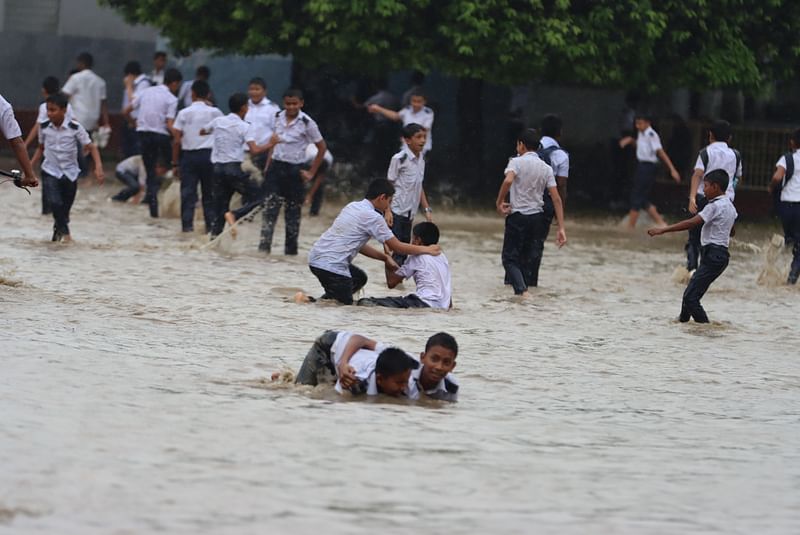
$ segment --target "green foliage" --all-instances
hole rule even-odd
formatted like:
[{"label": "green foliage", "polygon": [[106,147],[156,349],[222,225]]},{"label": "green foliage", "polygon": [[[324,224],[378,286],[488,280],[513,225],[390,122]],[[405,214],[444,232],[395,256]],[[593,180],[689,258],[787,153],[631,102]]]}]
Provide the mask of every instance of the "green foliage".
[{"label": "green foliage", "polygon": [[266,53],[291,54],[306,65],[331,64],[363,74],[378,74],[397,69],[439,70],[455,76],[489,80],[496,83],[524,83],[540,79],[594,85],[641,88],[652,92],[665,87],[688,87],[696,89],[737,87],[756,92],[775,79],[791,79],[800,64],[800,41],[792,26],[800,20],[800,2],[793,0],[538,0],[172,0],[99,0],[121,11],[129,21],[150,24],[160,29],[179,53],[201,48],[252,55]]}]

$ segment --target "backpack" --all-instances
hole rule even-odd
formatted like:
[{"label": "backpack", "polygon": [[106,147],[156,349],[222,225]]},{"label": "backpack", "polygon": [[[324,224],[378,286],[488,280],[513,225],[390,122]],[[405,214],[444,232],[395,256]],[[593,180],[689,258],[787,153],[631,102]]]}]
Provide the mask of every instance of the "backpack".
[{"label": "backpack", "polygon": [[[741,156],[740,152],[736,149],[731,148],[735,155],[736,161],[734,173],[734,177],[731,177],[732,183],[732,189],[735,190],[737,186],[738,182],[738,178],[735,174],[738,170],[741,164]],[[708,154],[707,147],[700,150],[700,157],[705,169],[707,168],[709,159]]]},{"label": "backpack", "polygon": [[546,148],[541,148],[541,147],[537,150],[537,154],[539,157],[541,159],[550,166],[552,167],[551,161],[551,157],[553,153],[557,150],[563,150],[562,148],[556,145],[552,145]]},{"label": "backpack", "polygon": [[[552,199],[548,190],[545,188],[543,196],[543,211],[547,219],[551,222],[555,214],[555,211]],[[546,148],[541,147],[537,150],[537,154],[541,160],[551,167],[552,167],[551,158],[552,154],[557,150],[563,150],[560,146],[552,145]]]},{"label": "backpack", "polygon": [[793,152],[789,151],[783,155],[785,160],[786,168],[785,174],[783,180],[772,191],[773,199],[773,209],[776,214],[779,213],[780,201],[782,190],[788,181],[793,177],[795,169],[794,163]]}]

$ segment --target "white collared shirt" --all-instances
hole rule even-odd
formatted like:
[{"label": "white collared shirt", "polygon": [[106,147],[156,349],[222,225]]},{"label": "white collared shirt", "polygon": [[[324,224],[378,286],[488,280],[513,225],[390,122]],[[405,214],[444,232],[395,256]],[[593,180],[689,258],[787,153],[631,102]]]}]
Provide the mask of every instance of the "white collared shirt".
[{"label": "white collared shirt", "polygon": [[[742,164],[741,160],[737,163],[737,158],[735,152],[724,142],[712,142],[705,149],[708,156],[708,166],[703,163],[701,155],[698,155],[694,169],[703,171],[704,175],[715,170],[722,169],[728,174],[729,180],[725,194],[732,202],[735,197],[735,188],[742,175]],[[701,179],[696,193],[699,195],[704,195],[703,184]]]},{"label": "white collared shirt", "polygon": [[177,109],[177,99],[165,85],[158,85],[145,89],[133,102],[134,110],[138,110],[137,125],[136,131],[141,132],[151,132],[166,135],[170,134],[167,128],[167,120],[171,120],[176,117]]},{"label": "white collared shirt", "polygon": [[397,275],[407,279],[413,277],[416,287],[414,294],[427,304],[433,308],[449,309],[451,301],[451,277],[449,265],[446,257],[443,253],[437,256],[429,255],[414,255],[408,256],[402,266],[396,271]]},{"label": "white collared shirt", "polygon": [[419,112],[414,112],[413,107],[409,105],[401,109],[398,114],[402,122],[403,126],[413,123],[419,124],[425,128],[427,132],[427,136],[425,145],[423,149],[424,154],[432,149],[432,127],[434,120],[434,114],[433,110],[426,106],[423,106]]},{"label": "white collared shirt", "polygon": [[276,116],[280,111],[280,107],[265,97],[257,104],[250,99],[248,103],[248,111],[245,117],[246,121],[253,125],[255,138],[256,145],[264,145],[271,137],[275,129],[275,124]]},{"label": "white collared shirt", "polygon": [[435,399],[445,401],[456,402],[458,398],[459,383],[453,374],[449,373],[433,388],[425,391],[419,381],[423,368],[422,364],[419,368],[412,370],[409,385],[408,398],[415,400],[420,399],[420,393],[424,392],[426,396]]},{"label": "white collared shirt", "polygon": [[[794,173],[792,177],[785,176],[783,188],[781,191],[781,195],[780,200],[784,202],[800,202],[800,150],[795,150],[792,155],[794,162]],[[776,164],[776,166],[782,167],[785,171],[787,165],[785,155],[780,158]]]},{"label": "white collared shirt", "polygon": [[254,133],[251,125],[245,121],[237,114],[231,113],[227,115],[216,118],[202,128],[207,132],[211,133],[212,141],[212,150],[211,159],[212,163],[235,163],[244,161],[244,147],[246,143],[254,141]]},{"label": "white collared shirt", "polygon": [[352,202],[345,206],[329,228],[314,244],[309,253],[309,265],[321,269],[350,278],[349,265],[356,256],[361,248],[372,238],[382,243],[394,237],[383,216],[374,207],[371,201],[367,199]]},{"label": "white collared shirt", "polygon": [[657,151],[663,148],[659,136],[652,127],[648,127],[644,132],[639,132],[637,136],[636,155],[638,161],[643,162],[656,163],[658,160]]},{"label": "white collared shirt", "polygon": [[553,150],[550,154],[550,164],[555,176],[567,178],[569,175],[569,154],[561,148],[557,140],[548,136],[543,136],[540,141],[541,146],[544,150],[550,147],[556,147],[562,150]]},{"label": "white collared shirt", "polygon": [[[358,379],[366,385],[366,395],[377,395],[378,393],[374,370],[378,356],[387,346],[377,341],[375,350],[361,349],[355,352],[347,363],[356,370],[355,374]],[[335,340],[331,347],[331,360],[335,370],[337,370],[337,381],[334,389],[339,393],[343,393],[343,389],[338,379],[338,365],[341,360],[342,354],[347,344],[355,333],[348,331],[341,331],[337,335]]]},{"label": "white collared shirt", "polygon": [[82,147],[91,143],[91,139],[85,128],[76,121],[69,122],[65,120],[59,128],[49,121],[40,124],[39,137],[39,144],[44,147],[44,159],[42,165],[42,171],[57,178],[65,176],[72,182],[76,181],[80,172],[77,157]]},{"label": "white collared shirt", "polygon": [[722,195],[710,201],[703,210],[697,214],[703,219],[704,223],[701,229],[701,236],[700,240],[702,246],[713,244],[728,247],[730,239],[730,233],[733,226],[738,215],[730,199],[726,195]]},{"label": "white collared shirt", "polygon": [[[49,120],[47,114],[47,102],[42,102],[38,108],[37,121],[40,124]],[[75,120],[74,114],[72,106],[68,102],[67,106],[64,121],[67,122]]]},{"label": "white collared shirt", "polygon": [[273,160],[294,164],[301,164],[305,162],[305,151],[308,143],[319,143],[323,138],[315,121],[301,110],[295,118],[287,124],[286,111],[280,111],[275,118],[275,132],[281,140],[273,149]]},{"label": "white collared shirt", "polygon": [[403,149],[392,157],[387,173],[387,179],[395,186],[395,193],[392,199],[391,208],[392,212],[413,219],[417,212],[420,202],[425,170],[425,161],[422,154],[415,156],[405,143]]},{"label": "white collared shirt", "polygon": [[154,85],[160,85],[164,83],[165,69],[159,71],[153,70],[151,73],[150,79],[151,79]]},{"label": "white collared shirt", "polygon": [[510,197],[512,212],[518,212],[527,215],[543,212],[543,196],[546,188],[556,187],[555,176],[551,167],[538,157],[535,151],[529,151],[522,155],[510,159],[504,173],[513,172],[515,176],[510,188]]},{"label": "white collared shirt", "polygon": [[15,139],[22,136],[21,130],[17,121],[12,107],[9,102],[0,95],[0,131],[7,140]]},{"label": "white collared shirt", "polygon": [[[133,100],[139,97],[143,91],[153,85],[150,79],[143,74],[141,74],[135,78],[132,84],[133,96]],[[123,91],[122,108],[124,110],[130,105],[131,101],[128,97],[127,89]],[[131,110],[131,117],[136,118],[139,113],[135,110]]]},{"label": "white collared shirt", "polygon": [[[318,149],[316,145],[312,143],[307,144],[305,158],[306,156],[306,163],[310,165],[316,157],[318,153]],[[332,153],[327,148],[322,160],[330,167],[333,163],[334,159]]]},{"label": "white collared shirt", "polygon": [[141,155],[133,155],[119,162],[115,168],[116,172],[123,173],[128,173],[136,175],[141,185],[145,183],[146,175],[146,169]]},{"label": "white collared shirt", "polygon": [[106,82],[90,69],[84,69],[72,75],[62,88],[62,92],[69,96],[69,100],[73,107],[75,119],[89,131],[96,129],[101,112],[102,101],[106,100]]},{"label": "white collared shirt", "polygon": [[213,145],[213,136],[209,135],[201,136],[200,131],[215,119],[224,115],[218,108],[209,105],[203,101],[195,101],[190,106],[179,111],[174,124],[174,128],[182,132],[181,143],[182,150],[192,150],[211,149]]}]

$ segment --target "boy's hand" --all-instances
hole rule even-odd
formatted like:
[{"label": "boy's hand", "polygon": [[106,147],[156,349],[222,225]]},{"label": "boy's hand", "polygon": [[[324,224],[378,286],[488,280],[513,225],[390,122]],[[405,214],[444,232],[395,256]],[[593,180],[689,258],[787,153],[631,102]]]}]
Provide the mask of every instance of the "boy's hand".
[{"label": "boy's hand", "polygon": [[388,226],[391,227],[393,224],[393,213],[390,209],[385,212],[384,217]]},{"label": "boy's hand", "polygon": [[497,210],[500,215],[508,216],[511,212],[511,207],[510,203],[509,203],[504,202],[497,205]]},{"label": "boy's hand", "polygon": [[688,211],[694,216],[697,212],[696,198],[694,197],[690,197],[688,207]]},{"label": "boy's hand", "polygon": [[651,237],[659,235],[664,234],[664,230],[665,229],[656,227],[656,228],[647,229],[649,230],[647,232]]},{"label": "boy's hand", "polygon": [[559,229],[557,233],[556,242],[559,248],[563,247],[567,242],[567,239],[566,234],[564,229],[562,228],[563,229]]},{"label": "boy's hand", "polygon": [[671,174],[671,176],[676,183],[680,183],[681,182],[681,178],[679,173],[676,169],[672,169]]},{"label": "boy's hand", "polygon": [[425,247],[426,251],[426,254],[429,254],[433,256],[437,256],[441,254],[441,247],[437,244],[433,244],[435,245],[430,245]]},{"label": "boy's hand", "polygon": [[378,105],[374,104],[370,104],[367,108],[368,112],[371,113],[378,113]]},{"label": "boy's hand", "polygon": [[627,136],[619,140],[619,146],[620,148],[624,148],[633,142],[634,140],[631,136]]},{"label": "boy's hand", "polygon": [[433,222],[432,212],[425,212],[425,215],[427,222]]},{"label": "boy's hand", "polygon": [[307,183],[313,179],[313,175],[307,170],[301,170],[300,173],[301,178],[304,183]]},{"label": "boy's hand", "polygon": [[21,180],[21,185],[24,187],[37,187],[39,183],[37,178],[34,174],[34,176],[23,176]]},{"label": "boy's hand", "polygon": [[312,200],[312,196],[308,195],[306,195],[303,202],[303,207],[308,206],[311,204]]},{"label": "boy's hand", "polygon": [[386,258],[384,262],[387,269],[393,272],[399,269],[399,267],[400,267],[392,257],[390,253],[389,253]]},{"label": "boy's hand", "polygon": [[103,184],[105,180],[105,176],[104,172],[102,168],[96,168],[94,173],[96,178],[98,182],[98,184],[102,185]]},{"label": "boy's hand", "polygon": [[342,388],[348,389],[356,384],[357,380],[356,373],[355,369],[349,365],[345,365],[337,368],[337,372]]}]

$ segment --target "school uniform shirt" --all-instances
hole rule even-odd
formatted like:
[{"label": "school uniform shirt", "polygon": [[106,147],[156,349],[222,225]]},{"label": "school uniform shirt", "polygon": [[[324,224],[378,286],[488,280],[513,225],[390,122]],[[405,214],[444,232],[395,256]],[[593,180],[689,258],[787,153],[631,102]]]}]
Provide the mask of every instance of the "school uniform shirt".
[{"label": "school uniform shirt", "polygon": [[195,101],[190,106],[179,111],[176,117],[173,127],[182,132],[181,143],[181,148],[186,151],[195,150],[211,149],[213,145],[213,137],[210,135],[201,136],[200,131],[215,119],[224,115],[218,108],[209,105],[202,101]]},{"label": "school uniform shirt", "polygon": [[140,96],[133,101],[134,110],[138,112],[136,132],[147,132],[156,133],[164,135],[170,135],[166,124],[168,120],[175,119],[177,111],[177,99],[165,85],[157,85],[143,90]]},{"label": "school uniform shirt", "polygon": [[409,389],[407,395],[409,399],[416,400],[420,398],[422,393],[433,399],[452,402],[456,402],[458,397],[459,384],[456,378],[453,374],[449,373],[436,385],[431,389],[425,390],[419,382],[423,367],[422,365],[418,368],[411,371],[411,375],[409,383]]},{"label": "school uniform shirt", "polygon": [[80,172],[77,157],[80,148],[91,143],[91,139],[87,131],[82,125],[75,121],[68,122],[65,120],[59,127],[55,126],[52,122],[48,121],[40,124],[39,135],[39,144],[44,146],[44,158],[41,169],[48,174],[57,178],[65,176],[72,182],[76,181]]},{"label": "school uniform shirt", "polygon": [[443,253],[437,256],[427,255],[409,255],[403,265],[396,271],[397,275],[407,279],[413,277],[416,285],[415,295],[427,304],[433,308],[449,309],[451,301],[451,277],[449,265],[446,257]]},{"label": "school uniform shirt", "polygon": [[230,113],[227,115],[215,118],[202,129],[212,134],[212,148],[211,159],[212,163],[234,163],[244,161],[244,145],[256,139],[251,125],[236,114]]},{"label": "school uniform shirt", "polygon": [[[780,199],[783,202],[800,202],[800,150],[793,152],[792,156],[794,161],[794,173],[792,177],[785,177]],[[785,170],[787,165],[785,156],[782,156],[775,165],[781,167]]]},{"label": "school uniform shirt", "polygon": [[[720,169],[724,170],[728,174],[729,182],[725,194],[732,202],[735,197],[735,188],[739,179],[742,175],[742,164],[740,159],[738,166],[736,155],[733,150],[724,142],[715,142],[708,145],[705,149],[708,156],[708,166],[704,164],[699,154],[694,169],[702,171],[706,174],[709,172]],[[699,195],[704,195],[702,179],[696,193]]]},{"label": "school uniform shirt", "polygon": [[265,145],[274,133],[276,116],[282,110],[274,103],[265,97],[258,103],[255,103],[251,100],[248,101],[248,111],[245,117],[246,121],[253,125],[256,145]]},{"label": "school uniform shirt", "polygon": [[392,199],[391,208],[392,212],[413,219],[417,212],[420,202],[425,170],[425,161],[422,153],[416,157],[405,143],[403,149],[391,158],[386,178],[394,185],[396,191]]},{"label": "school uniform shirt", "polygon": [[[152,81],[143,74],[141,74],[136,78],[135,78],[132,84],[133,100],[136,100],[141,94],[145,90],[153,85]],[[123,111],[131,104],[131,99],[129,99],[127,90],[123,91],[122,106]],[[131,117],[135,119],[138,115],[137,110],[131,110]]]},{"label": "school uniform shirt", "polygon": [[102,101],[106,100],[106,82],[90,69],[84,69],[70,76],[61,91],[68,95],[74,111],[74,118],[89,131],[96,129],[100,115]]},{"label": "school uniform shirt", "polygon": [[543,136],[540,141],[540,143],[543,149],[547,149],[551,147],[556,147],[562,150],[553,150],[550,154],[550,162],[553,172],[556,177],[563,177],[567,178],[569,175],[569,154],[561,148],[559,143],[554,138],[547,136]]},{"label": "school uniform shirt", "polygon": [[272,159],[276,161],[280,161],[291,164],[303,164],[305,160],[305,150],[309,143],[319,143],[323,138],[315,121],[301,110],[294,119],[287,123],[286,112],[282,111],[276,114],[274,129],[281,141],[274,147]]},{"label": "school uniform shirt", "polygon": [[[318,153],[318,149],[316,145],[312,143],[309,143],[306,148],[305,155],[306,163],[310,165],[316,157]],[[327,148],[322,161],[330,167],[333,163],[334,159],[332,154]]]},{"label": "school uniform shirt", "polygon": [[390,239],[394,236],[381,213],[377,211],[369,200],[365,199],[352,202],[345,206],[329,228],[314,244],[309,253],[309,265],[333,273],[350,278],[349,266],[362,247],[372,238],[382,243]]},{"label": "school uniform shirt", "polygon": [[637,139],[636,152],[637,160],[640,162],[656,163],[658,160],[657,151],[663,148],[658,134],[652,127],[648,127],[644,132],[638,132]]},{"label": "school uniform shirt", "polygon": [[[377,341],[375,350],[361,349],[354,353],[349,360],[348,364],[356,370],[355,376],[366,385],[366,395],[377,395],[378,393],[374,370],[378,356],[385,348],[390,347]],[[347,331],[342,331],[338,333],[333,345],[331,347],[331,360],[336,370],[338,370],[338,366],[344,349],[354,333]],[[337,377],[335,389],[338,393],[342,393],[343,389]]]},{"label": "school uniform shirt", "polygon": [[127,158],[118,163],[115,170],[120,173],[128,173],[132,174],[138,178],[140,184],[144,184],[146,177],[146,169],[141,155],[135,155]]},{"label": "school uniform shirt", "polygon": [[154,85],[160,85],[164,83],[165,69],[159,71],[153,70],[151,73],[150,79],[151,79]]},{"label": "school uniform shirt", "polygon": [[427,132],[427,137],[425,145],[423,149],[424,154],[432,149],[432,127],[434,120],[434,114],[433,110],[426,106],[422,107],[419,112],[414,112],[413,107],[409,105],[401,109],[398,114],[402,122],[403,126],[413,123],[419,124],[425,128]]},{"label": "school uniform shirt", "polygon": [[535,151],[529,151],[522,155],[511,159],[504,172],[504,175],[511,171],[516,175],[510,187],[510,196],[512,212],[518,212],[524,215],[530,215],[543,212],[543,197],[545,189],[551,187],[556,187],[555,175],[552,168],[539,158]]},{"label": "school uniform shirt", "polygon": [[709,201],[707,205],[698,215],[703,219],[704,223],[701,230],[701,245],[704,246],[711,244],[729,247],[730,233],[732,228],[738,215],[730,199],[727,196],[723,195]]},{"label": "school uniform shirt", "polygon": [[186,108],[192,105],[192,95],[191,88],[194,82],[193,80],[187,80],[181,83],[177,96],[180,109],[181,108]]},{"label": "school uniform shirt", "polygon": [[[47,102],[42,102],[38,109],[37,119],[37,123],[40,124],[49,120],[47,114]],[[72,106],[68,102],[67,106],[64,121],[67,122],[75,120]]]},{"label": "school uniform shirt", "polygon": [[15,139],[22,136],[21,130],[17,121],[11,104],[0,95],[0,131],[7,140]]}]

